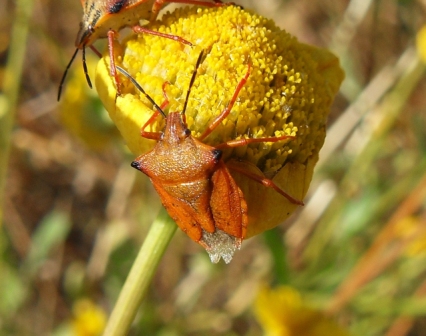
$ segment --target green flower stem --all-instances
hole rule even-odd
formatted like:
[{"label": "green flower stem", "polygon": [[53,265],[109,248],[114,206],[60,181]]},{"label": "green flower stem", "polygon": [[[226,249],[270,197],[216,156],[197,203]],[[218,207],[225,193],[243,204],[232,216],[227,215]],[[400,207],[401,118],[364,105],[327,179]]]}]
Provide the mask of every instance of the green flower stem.
[{"label": "green flower stem", "polygon": [[134,263],[117,301],[113,311],[108,321],[106,328],[104,332],[104,336],[112,336],[127,335],[130,327],[151,282],[152,278],[163,255],[168,245],[176,230],[177,226],[169,216],[163,207],[157,218],[153,223]]},{"label": "green flower stem", "polygon": [[287,259],[287,250],[283,243],[282,236],[279,229],[275,228],[274,229],[263,232],[263,237],[266,243],[270,250],[271,255],[273,260],[275,280],[278,284],[285,285],[289,283],[289,271]]},{"label": "green flower stem", "polygon": [[3,95],[0,95],[0,225],[3,221],[3,213],[4,195],[9,157],[12,130],[16,108],[17,105],[25,55],[27,38],[29,27],[29,21],[32,11],[34,0],[16,0],[16,13],[11,35],[9,53],[5,70],[3,86]]}]

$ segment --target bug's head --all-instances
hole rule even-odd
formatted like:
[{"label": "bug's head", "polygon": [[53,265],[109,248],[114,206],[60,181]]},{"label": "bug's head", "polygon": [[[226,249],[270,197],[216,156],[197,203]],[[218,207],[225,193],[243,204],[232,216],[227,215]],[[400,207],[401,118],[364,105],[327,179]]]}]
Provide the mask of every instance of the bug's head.
[{"label": "bug's head", "polygon": [[166,119],[166,125],[165,130],[161,137],[161,140],[167,142],[167,143],[176,145],[182,143],[186,139],[191,136],[191,131],[187,128],[185,113],[190,93],[196,77],[197,71],[202,61],[204,55],[204,51],[202,51],[199,56],[193,73],[190,82],[187,92],[182,112],[170,112],[167,116],[162,109],[145,91],[137,81],[124,69],[119,66],[116,66],[116,69],[128,78],[135,86],[139,91],[143,93],[148,100],[152,103],[154,108]]},{"label": "bug's head", "polygon": [[87,46],[89,46],[99,37],[95,35],[96,30],[95,28],[99,26],[99,22],[105,15],[105,3],[97,0],[80,0],[83,8],[83,15],[82,19],[80,23],[80,27],[76,38],[75,45],[77,48],[82,49]]},{"label": "bug's head", "polygon": [[78,49],[82,49],[86,46],[91,45],[94,41],[94,37],[93,35],[95,31],[92,24],[87,24],[87,22],[82,21],[80,24],[80,28],[76,38],[75,45]]},{"label": "bug's head", "polygon": [[186,123],[182,117],[181,113],[177,112],[170,112],[166,119],[166,125],[161,140],[167,143],[172,146],[176,146],[183,143],[187,138],[191,136],[191,131],[187,127]]},{"label": "bug's head", "polygon": [[196,77],[198,68],[202,62],[204,51],[201,51],[199,56],[193,73],[190,81],[183,107],[182,112],[170,112],[166,119],[166,127],[161,139],[169,144],[174,145],[178,145],[183,143],[187,138],[191,136],[191,130],[187,128],[185,112],[187,107],[189,96]]},{"label": "bug's head", "polygon": [[75,43],[76,49],[72,57],[65,70],[58,89],[58,93],[57,100],[59,101],[61,96],[63,84],[64,84],[68,71],[72,64],[79,50],[82,50],[82,57],[83,67],[86,77],[87,82],[90,88],[92,88],[91,80],[88,74],[85,55],[85,50],[86,46],[91,46],[96,39],[94,27],[99,19],[99,10],[92,10],[97,7],[95,5],[95,0],[81,0],[82,5],[84,10],[83,18],[80,24],[79,32],[78,32]]}]

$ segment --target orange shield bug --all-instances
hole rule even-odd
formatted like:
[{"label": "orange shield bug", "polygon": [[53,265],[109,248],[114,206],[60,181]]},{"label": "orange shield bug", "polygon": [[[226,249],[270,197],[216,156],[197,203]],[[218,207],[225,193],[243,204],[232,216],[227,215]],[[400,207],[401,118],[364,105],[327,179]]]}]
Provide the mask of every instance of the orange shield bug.
[{"label": "orange shield bug", "polygon": [[208,1],[186,0],[81,0],[83,8],[83,16],[75,43],[76,49],[64,72],[59,86],[57,99],[59,100],[61,95],[62,89],[67,73],[77,54],[81,48],[82,54],[83,67],[89,87],[93,87],[88,72],[85,57],[85,48],[89,47],[100,57],[102,56],[93,45],[96,40],[102,38],[108,38],[108,45],[110,60],[110,67],[111,75],[115,80],[117,92],[120,92],[118,77],[115,64],[114,55],[113,42],[122,28],[126,27],[130,27],[137,33],[147,33],[171,39],[187,45],[193,46],[190,42],[178,36],[156,32],[148,29],[139,25],[140,20],[149,20],[153,22],[162,8],[173,2],[176,3],[199,5],[209,7],[223,6],[224,4],[219,0]]},{"label": "orange shield bug", "polygon": [[[212,262],[217,263],[222,257],[226,263],[230,262],[236,249],[239,249],[246,234],[248,222],[247,205],[243,193],[237,185],[228,169],[234,170],[268,187],[272,188],[285,197],[294,204],[303,205],[303,203],[289,195],[270,180],[263,176],[259,176],[247,170],[242,169],[240,165],[232,165],[231,161],[225,162],[221,157],[223,152],[220,148],[241,146],[256,142],[274,142],[294,137],[286,136],[257,139],[245,139],[230,141],[214,147],[208,145],[202,142],[230,112],[237,98],[240,91],[248,79],[251,69],[250,64],[244,77],[240,80],[228,105],[210,124],[205,131],[198,139],[192,136],[190,131],[187,127],[185,119],[185,112],[192,85],[203,57],[201,52],[190,82],[182,112],[171,112],[166,116],[162,109],[168,104],[165,88],[166,83],[162,86],[166,101],[159,107],[129,73],[117,66],[118,70],[131,80],[134,85],[148,98],[156,110],[142,128],[141,135],[148,139],[153,139],[158,141],[154,148],[149,152],[138,157],[132,162],[132,166],[146,174],[151,180],[169,214],[183,231],[193,240],[205,248],[209,254]],[[159,113],[166,118],[166,125],[163,132],[146,132],[145,128],[154,121]]]}]

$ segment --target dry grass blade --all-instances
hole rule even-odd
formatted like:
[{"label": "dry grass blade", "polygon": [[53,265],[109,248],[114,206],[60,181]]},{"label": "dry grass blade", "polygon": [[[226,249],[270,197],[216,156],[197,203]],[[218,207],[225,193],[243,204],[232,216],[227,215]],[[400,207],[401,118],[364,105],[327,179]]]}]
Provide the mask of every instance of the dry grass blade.
[{"label": "dry grass blade", "polygon": [[329,304],[328,311],[331,315],[336,313],[343,308],[362,286],[383,272],[383,270],[398,258],[405,247],[417,237],[426,231],[426,224],[418,227],[409,237],[402,240],[395,236],[395,226],[403,219],[415,213],[422,205],[426,198],[426,174],[419,184],[397,209],[378,235],[372,245],[361,258],[339,287]]}]

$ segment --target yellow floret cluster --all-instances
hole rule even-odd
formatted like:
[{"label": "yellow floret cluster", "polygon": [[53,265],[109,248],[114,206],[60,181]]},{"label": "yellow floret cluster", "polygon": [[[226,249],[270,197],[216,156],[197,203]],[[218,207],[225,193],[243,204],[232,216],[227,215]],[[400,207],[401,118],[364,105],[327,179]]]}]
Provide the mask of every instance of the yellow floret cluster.
[{"label": "yellow floret cluster", "polygon": [[[229,115],[204,141],[213,146],[233,139],[274,137],[291,134],[294,138],[277,142],[257,143],[225,150],[224,160],[236,159],[243,161],[245,167],[251,171],[271,179],[292,196],[301,200],[306,194],[319,151],[324,141],[326,121],[330,106],[343,78],[343,74],[336,57],[327,51],[299,43],[297,39],[279,28],[270,20],[235,6],[226,6],[212,9],[188,7],[164,15],[162,20],[148,27],[154,30],[178,36],[192,43],[192,47],[179,42],[147,34],[131,36],[122,43],[115,46],[117,64],[125,68],[154,100],[159,106],[165,99],[163,92],[163,83],[167,81],[166,92],[170,103],[165,111],[181,111],[198,56],[204,49],[206,56],[198,71],[188,102],[186,121],[194,137],[200,136],[210,123],[229,103],[237,85],[251,66],[251,72]],[[152,104],[123,76],[122,95],[117,97],[115,87],[109,73],[109,59],[106,55],[100,62],[97,70],[96,85],[101,98],[132,152],[139,155],[152,148],[156,143],[140,137],[140,128],[152,114]],[[266,188],[244,176],[232,174],[245,195],[249,208],[249,220],[248,237],[281,223],[297,207],[273,190]],[[165,121],[159,118],[146,130],[151,131],[161,131]]]},{"label": "yellow floret cluster", "polygon": [[259,291],[255,302],[254,312],[261,326],[264,330],[264,335],[268,336],[277,335],[293,335],[304,336],[302,335],[317,336],[329,335],[338,336],[348,336],[351,334],[339,325],[323,312],[310,306],[308,301],[302,297],[300,293],[293,288],[288,286],[281,286],[273,289],[262,286]]}]

